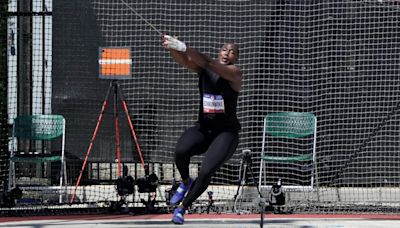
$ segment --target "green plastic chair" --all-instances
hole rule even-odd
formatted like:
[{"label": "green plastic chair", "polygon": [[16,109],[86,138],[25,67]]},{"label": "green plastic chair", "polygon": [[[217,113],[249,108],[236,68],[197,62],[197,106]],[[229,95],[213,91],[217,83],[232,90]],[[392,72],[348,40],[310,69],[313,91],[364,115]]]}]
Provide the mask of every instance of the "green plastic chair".
[{"label": "green plastic chair", "polygon": [[[265,168],[267,163],[280,163],[285,164],[307,162],[312,162],[311,179],[309,180],[310,186],[288,186],[282,185],[286,188],[303,189],[312,189],[314,186],[314,176],[316,176],[316,168],[315,164],[316,158],[316,149],[317,127],[317,119],[315,115],[311,113],[295,112],[279,112],[275,113],[269,113],[264,119],[262,146],[259,179],[259,188],[266,186],[266,176],[267,175]],[[286,154],[278,155],[276,151],[274,153],[266,151],[267,145],[272,144],[274,139],[279,139],[283,142],[288,141],[301,143],[301,138],[312,138],[312,149],[309,151],[303,152],[300,154],[294,154],[290,155]],[[284,145],[290,146],[290,142]]]},{"label": "green plastic chair", "polygon": [[[64,153],[65,145],[65,124],[66,126],[65,118],[61,115],[23,115],[14,119],[13,126],[11,146],[9,176],[8,189],[16,188],[15,167],[14,163],[18,162],[21,163],[34,163],[57,162],[61,162],[60,168],[59,187],[59,200],[62,204],[63,192],[63,186],[66,186],[66,182],[67,178],[66,175],[65,152]],[[30,151],[26,153],[19,153],[17,150],[17,140],[29,140],[33,142],[38,141],[49,141],[61,138],[61,155],[45,154],[39,151]]]}]

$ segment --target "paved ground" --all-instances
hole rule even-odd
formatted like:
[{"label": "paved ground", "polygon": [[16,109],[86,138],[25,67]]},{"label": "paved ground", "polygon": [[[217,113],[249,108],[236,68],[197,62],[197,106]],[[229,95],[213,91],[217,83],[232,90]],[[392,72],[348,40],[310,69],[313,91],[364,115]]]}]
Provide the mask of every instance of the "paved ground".
[{"label": "paved ground", "polygon": [[[59,216],[5,217],[0,218],[0,228],[8,228],[122,228],[135,227],[152,228],[181,227],[220,228],[224,227],[233,228],[252,228],[261,227],[260,222],[260,215],[255,214],[251,215],[211,214],[193,215],[185,215],[186,221],[184,225],[175,225],[170,223],[170,215],[144,215],[140,216],[124,215],[97,215],[93,216],[87,215]],[[373,215],[266,215],[263,227],[274,228],[400,228],[400,215],[391,216],[379,215],[371,216]]]}]

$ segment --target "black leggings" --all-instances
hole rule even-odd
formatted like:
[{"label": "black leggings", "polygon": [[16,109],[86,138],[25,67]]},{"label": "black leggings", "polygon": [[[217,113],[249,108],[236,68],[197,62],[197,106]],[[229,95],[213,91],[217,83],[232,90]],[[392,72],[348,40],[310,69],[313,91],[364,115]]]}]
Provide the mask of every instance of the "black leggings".
[{"label": "black leggings", "polygon": [[183,180],[189,178],[189,170],[190,158],[195,155],[199,155],[204,153],[204,156],[198,176],[196,180],[192,185],[182,204],[186,208],[190,206],[207,188],[211,181],[212,175],[221,167],[223,163],[230,159],[236,150],[239,139],[237,132],[212,130],[202,130],[198,124],[185,131],[177,143],[175,154],[175,162]]}]

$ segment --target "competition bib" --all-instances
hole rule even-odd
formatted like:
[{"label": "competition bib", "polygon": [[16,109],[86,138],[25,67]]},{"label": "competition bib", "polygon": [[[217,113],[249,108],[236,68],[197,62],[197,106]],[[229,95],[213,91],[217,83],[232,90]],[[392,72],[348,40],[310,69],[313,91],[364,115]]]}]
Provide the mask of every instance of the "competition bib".
[{"label": "competition bib", "polygon": [[203,97],[203,113],[224,113],[224,101],[222,95],[206,94],[204,94]]}]

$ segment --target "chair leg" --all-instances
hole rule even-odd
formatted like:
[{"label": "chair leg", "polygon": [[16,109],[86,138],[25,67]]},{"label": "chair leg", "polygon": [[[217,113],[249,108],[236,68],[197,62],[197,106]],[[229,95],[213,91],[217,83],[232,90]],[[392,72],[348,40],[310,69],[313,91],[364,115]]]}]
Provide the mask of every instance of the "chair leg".
[{"label": "chair leg", "polygon": [[63,203],[63,195],[67,200],[67,180],[66,165],[65,158],[63,157],[61,158],[60,171],[59,188],[59,203]]},{"label": "chair leg", "polygon": [[64,180],[64,195],[66,201],[68,199],[67,194],[67,177],[66,162],[64,157],[63,171],[64,177],[63,176]]},{"label": "chair leg", "polygon": [[8,183],[8,189],[7,189],[8,191],[15,187],[15,173],[14,162],[10,160],[9,165]]},{"label": "chair leg", "polygon": [[62,189],[63,183],[63,163],[61,162],[60,172],[59,187],[59,203],[61,204],[62,202],[63,188]]}]

